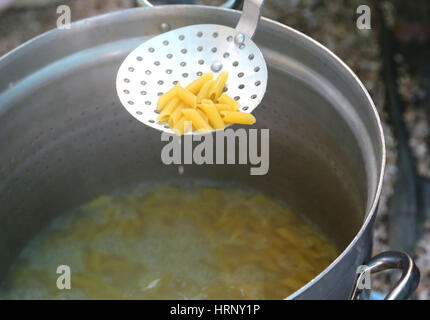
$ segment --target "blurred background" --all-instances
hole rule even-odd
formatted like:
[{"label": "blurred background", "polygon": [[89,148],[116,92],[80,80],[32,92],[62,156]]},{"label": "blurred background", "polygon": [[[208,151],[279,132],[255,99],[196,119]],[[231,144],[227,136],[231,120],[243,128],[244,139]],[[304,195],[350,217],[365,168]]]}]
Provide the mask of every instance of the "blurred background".
[{"label": "blurred background", "polygon": [[[430,90],[430,0],[403,1],[399,0],[265,0],[263,15],[299,30],[325,45],[347,63],[364,83],[373,98],[382,118],[387,147],[387,167],[374,236],[374,253],[391,249],[402,250],[412,253],[421,271],[421,282],[414,298],[430,300],[430,154],[429,150]],[[56,26],[58,4],[70,5],[73,21],[92,16],[142,5],[142,1],[125,0],[0,0],[0,57],[26,41]],[[357,9],[360,5],[368,5],[371,9],[371,30],[359,30],[356,25],[358,16]],[[395,279],[391,273],[382,273],[373,278],[372,288],[386,293]],[[234,0],[153,0],[153,4],[178,3],[196,3],[210,5],[232,5]]]}]

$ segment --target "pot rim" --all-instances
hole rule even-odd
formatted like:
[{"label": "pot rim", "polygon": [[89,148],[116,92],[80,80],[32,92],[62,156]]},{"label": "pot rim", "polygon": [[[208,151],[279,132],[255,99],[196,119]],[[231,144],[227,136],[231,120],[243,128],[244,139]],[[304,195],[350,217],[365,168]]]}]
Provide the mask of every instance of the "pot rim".
[{"label": "pot rim", "polygon": [[[365,218],[358,232],[343,251],[322,271],[305,285],[288,296],[284,299],[293,299],[306,291],[333,269],[352,249],[361,238],[376,214],[376,210],[381,192],[386,160],[386,151],[384,134],[380,118],[374,103],[369,93],[357,75],[353,72],[349,66],[330,50],[319,42],[307,35],[291,27],[266,17],[261,17],[261,20],[265,23],[271,24],[297,37],[301,37],[306,40],[318,50],[325,53],[337,63],[348,73],[360,88],[364,94],[369,104],[375,120],[379,132],[381,147],[380,173],[378,178],[377,187],[374,193],[369,210],[366,213]],[[137,10],[144,11],[154,10],[162,12],[163,9],[169,7],[182,8],[188,10],[208,10],[233,12],[238,16],[242,11],[218,7],[199,5],[162,5],[148,8],[144,7],[127,9],[95,16],[79,20],[72,22],[72,25],[79,25],[83,27],[86,24],[91,24],[92,22],[103,21],[106,17],[116,15],[124,15]],[[52,29],[37,36],[27,41],[0,57],[0,65],[15,54],[32,43],[45,38],[50,37],[61,31],[57,29]],[[7,110],[0,110],[0,116]]]}]

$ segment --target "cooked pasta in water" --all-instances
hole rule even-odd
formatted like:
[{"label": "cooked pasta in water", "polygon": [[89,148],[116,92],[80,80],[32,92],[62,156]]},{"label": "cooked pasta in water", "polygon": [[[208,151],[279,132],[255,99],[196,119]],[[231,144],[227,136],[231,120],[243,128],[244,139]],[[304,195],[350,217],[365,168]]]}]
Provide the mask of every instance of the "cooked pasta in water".
[{"label": "cooked pasta in water", "polygon": [[224,129],[227,124],[242,124],[251,125],[256,122],[255,117],[251,114],[239,111],[240,104],[234,99],[223,92],[228,78],[228,72],[221,72],[215,80],[212,73],[206,73],[194,81],[184,88],[178,83],[170,90],[160,97],[157,104],[157,108],[160,114],[158,118],[158,122],[167,122],[169,126],[176,134],[181,135],[189,131],[195,130],[199,132],[208,132],[215,130]]},{"label": "cooked pasta in water", "polygon": [[[300,288],[324,269],[337,255],[336,249],[313,227],[284,205],[257,193],[229,187],[178,187],[169,185],[153,188],[151,192],[133,192],[117,195],[100,197],[88,204],[55,220],[27,246],[10,274],[0,296],[1,298],[36,299],[282,299]],[[71,271],[71,290],[59,290],[56,285],[58,275],[56,271],[59,265],[68,265]]]}]

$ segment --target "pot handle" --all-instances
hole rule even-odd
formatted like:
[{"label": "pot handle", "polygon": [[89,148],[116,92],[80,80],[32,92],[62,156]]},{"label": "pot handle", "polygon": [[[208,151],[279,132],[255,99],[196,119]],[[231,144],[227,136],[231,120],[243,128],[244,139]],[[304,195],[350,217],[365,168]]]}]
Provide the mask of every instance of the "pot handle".
[{"label": "pot handle", "polygon": [[351,296],[351,299],[368,299],[370,295],[370,289],[363,288],[363,281],[367,275],[381,271],[392,269],[397,269],[402,270],[402,274],[399,280],[391,291],[385,296],[384,300],[400,300],[407,299],[416,289],[419,283],[420,277],[420,273],[412,258],[407,253],[399,251],[386,251],[375,256],[368,261],[367,265],[360,269],[360,274],[358,277]]},{"label": "pot handle", "polygon": [[[236,4],[237,0],[227,0],[219,7],[228,8],[234,8]],[[138,2],[139,6],[146,7],[154,7],[154,5],[149,1],[151,0],[137,0],[137,4]]]}]

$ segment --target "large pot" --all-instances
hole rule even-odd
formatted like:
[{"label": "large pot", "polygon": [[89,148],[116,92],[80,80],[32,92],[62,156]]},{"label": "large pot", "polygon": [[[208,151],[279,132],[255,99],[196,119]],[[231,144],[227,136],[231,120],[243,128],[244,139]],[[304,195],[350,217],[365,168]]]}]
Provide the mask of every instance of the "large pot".
[{"label": "large pot", "polygon": [[254,39],[265,55],[269,71],[268,89],[262,105],[255,112],[258,128],[270,128],[270,170],[265,176],[249,176],[249,167],[226,165],[186,165],[184,175],[179,175],[177,166],[165,166],[160,159],[161,148],[166,143],[161,141],[159,132],[143,125],[132,118],[120,104],[115,88],[116,72],[126,55],[144,41],[166,29],[166,22],[172,28],[193,24],[215,23],[235,26],[240,12],[227,9],[199,6],[164,6],[162,7],[131,9],[75,22],[69,30],[53,30],[30,41],[0,59],[0,275],[4,276],[27,241],[56,215],[119,187],[148,180],[159,181],[172,178],[189,179],[233,180],[281,199],[320,226],[342,251],[336,260],[319,275],[288,298],[343,299],[351,297],[357,278],[356,267],[368,263],[368,272],[393,267],[403,269],[403,279],[387,298],[406,298],[417,286],[419,274],[412,260],[403,253],[385,253],[370,261],[372,231],[384,170],[385,155],[383,135],[379,118],[371,99],[359,80],[343,62],[323,46],[297,31],[268,19],[262,19]]}]

